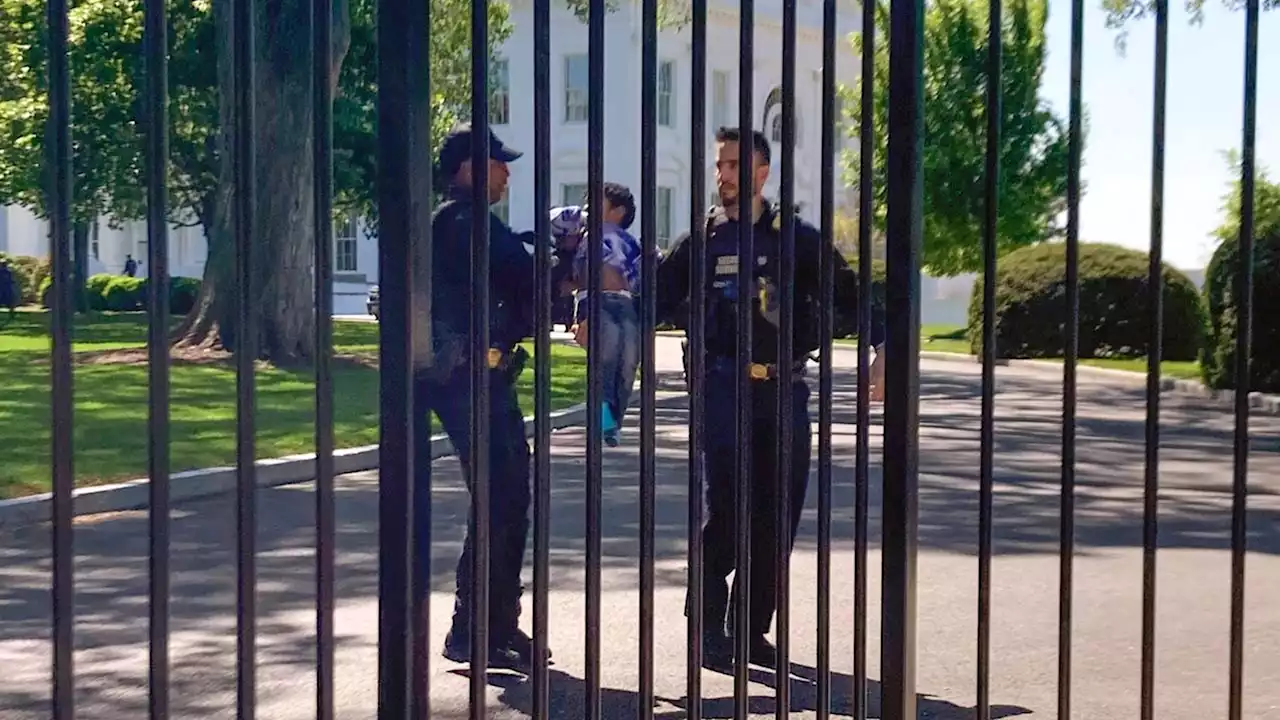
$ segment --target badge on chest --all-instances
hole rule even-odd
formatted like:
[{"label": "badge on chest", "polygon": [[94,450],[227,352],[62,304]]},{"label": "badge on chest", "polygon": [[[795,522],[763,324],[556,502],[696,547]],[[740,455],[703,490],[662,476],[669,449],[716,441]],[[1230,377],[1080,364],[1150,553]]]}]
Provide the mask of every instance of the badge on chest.
[{"label": "badge on chest", "polygon": [[[738,271],[739,259],[737,255],[722,255],[716,257],[716,261],[714,271],[716,276],[736,275]],[[769,261],[768,256],[761,255],[757,257],[757,267],[764,267],[768,265]]]}]

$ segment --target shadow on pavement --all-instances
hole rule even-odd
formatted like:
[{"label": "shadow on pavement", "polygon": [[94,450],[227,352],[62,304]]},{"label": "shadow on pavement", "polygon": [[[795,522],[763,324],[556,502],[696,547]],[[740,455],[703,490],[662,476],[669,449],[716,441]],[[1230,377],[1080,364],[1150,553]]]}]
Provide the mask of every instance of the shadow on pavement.
[{"label": "shadow on pavement", "polygon": [[[75,530],[78,697],[105,710],[94,717],[136,717],[144,708],[146,647],[149,538],[145,511],[78,520]],[[174,657],[174,704],[192,710],[233,698],[237,539],[233,498],[226,496],[181,504],[172,513],[171,631],[182,635],[183,653]],[[995,552],[999,555],[1057,553],[1061,430],[1060,378],[1001,371],[996,400],[996,489]],[[1144,396],[1140,388],[1081,379],[1078,427],[1076,540],[1081,554],[1104,548],[1141,547]],[[980,368],[957,363],[952,369],[924,374],[921,392],[920,548],[925,551],[977,554]],[[1193,398],[1166,396],[1162,415],[1161,548],[1228,549],[1230,544],[1231,415],[1222,406]],[[314,662],[314,494],[308,484],[262,490],[258,495],[258,657],[260,666],[285,665],[305,674]],[[47,525],[0,534],[0,652],[47,657],[49,632],[50,532]],[[682,401],[657,408],[655,549],[657,588],[685,586],[688,485],[687,415]],[[377,598],[378,500],[376,473],[341,477],[337,493],[336,583],[339,606],[373,601]],[[606,591],[638,587],[639,475],[637,420],[631,417],[622,447],[605,452],[603,546]],[[551,583],[554,589],[580,589],[585,553],[585,463],[581,428],[557,432],[552,447]],[[1254,553],[1280,554],[1280,418],[1255,415],[1249,541]],[[435,462],[431,586],[449,593],[470,502],[452,458]],[[852,373],[836,370],[834,399],[833,548],[852,548],[855,396]],[[873,409],[869,537],[878,546],[880,514],[879,407]],[[796,550],[816,548],[816,461]],[[0,710],[38,704],[27,688],[7,684],[0,692]],[[376,639],[359,634],[337,638],[341,648],[373,644]],[[579,681],[561,674],[556,681],[560,697],[572,696]],[[939,718],[961,717],[939,700],[924,699]],[[801,704],[813,700],[801,684],[792,695]],[[633,703],[628,694],[610,691],[610,702]],[[725,711],[710,700],[708,718]]]},{"label": "shadow on pavement", "polygon": [[[548,672],[550,718],[579,718],[584,716],[583,706],[587,686],[583,679],[552,669]],[[790,710],[795,713],[812,712],[818,710],[817,669],[793,662],[790,680]],[[532,684],[524,676],[494,673],[488,676],[489,685],[502,689],[498,701],[526,716],[533,716]],[[610,719],[639,717],[639,693],[632,691],[601,688],[601,717]],[[854,707],[853,695],[854,677],[834,670],[831,674],[831,695],[828,707],[833,717],[853,717]],[[918,695],[918,717],[933,720],[970,720],[975,710],[923,695]],[[688,697],[666,698],[657,695],[653,717],[663,720],[681,720],[687,716]],[[735,718],[733,697],[702,698],[701,717],[711,720]],[[753,694],[748,697],[748,714],[755,716],[773,716],[776,710],[776,694]],[[868,681],[868,718],[879,718],[882,714],[879,706],[880,684],[875,681]],[[775,672],[753,668],[749,672],[750,682],[776,689],[778,680]],[[1013,706],[992,706],[990,716],[993,720],[1030,714],[1030,709]],[[467,671],[457,671],[457,675],[468,676]]]}]

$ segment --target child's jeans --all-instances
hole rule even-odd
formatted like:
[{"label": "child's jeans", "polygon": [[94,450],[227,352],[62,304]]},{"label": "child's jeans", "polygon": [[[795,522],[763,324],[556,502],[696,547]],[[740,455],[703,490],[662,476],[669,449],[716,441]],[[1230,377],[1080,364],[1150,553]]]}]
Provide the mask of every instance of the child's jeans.
[{"label": "child's jeans", "polygon": [[[600,294],[601,302],[601,320],[599,345],[603,398],[613,414],[616,423],[620,428],[632,394],[640,352],[640,337],[637,299],[629,293],[619,292],[605,292]],[[609,434],[616,437],[617,429]]]}]

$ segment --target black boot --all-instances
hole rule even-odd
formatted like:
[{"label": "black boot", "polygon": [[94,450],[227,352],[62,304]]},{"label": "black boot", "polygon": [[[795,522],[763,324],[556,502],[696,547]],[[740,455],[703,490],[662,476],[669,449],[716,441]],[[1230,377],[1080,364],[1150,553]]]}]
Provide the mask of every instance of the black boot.
[{"label": "black boot", "polygon": [[[455,663],[470,664],[472,655],[470,629],[455,624],[450,630],[446,637],[442,654],[447,659]],[[526,673],[531,672],[531,667],[526,658],[505,644],[489,647],[486,665],[490,669],[503,669]]]}]

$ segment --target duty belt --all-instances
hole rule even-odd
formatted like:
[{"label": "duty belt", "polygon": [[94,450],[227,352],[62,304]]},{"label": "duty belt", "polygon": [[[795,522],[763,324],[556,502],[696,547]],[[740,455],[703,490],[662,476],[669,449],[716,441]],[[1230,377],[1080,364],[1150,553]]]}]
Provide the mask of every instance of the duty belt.
[{"label": "duty belt", "polygon": [[[780,374],[780,365],[776,363],[748,363],[747,368],[748,376],[754,381],[778,380]],[[712,368],[724,371],[732,370],[736,365],[736,361],[729,358],[712,358],[709,363]],[[792,362],[793,378],[803,377],[806,371],[806,363],[802,360]]]},{"label": "duty belt", "polygon": [[[748,365],[748,373],[751,379],[757,381],[771,380],[778,379],[780,366],[773,363],[752,363]],[[801,361],[792,363],[793,376],[798,376],[803,375],[805,368],[805,363]]]}]

